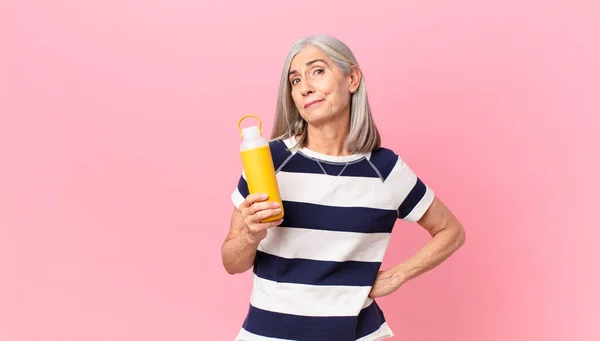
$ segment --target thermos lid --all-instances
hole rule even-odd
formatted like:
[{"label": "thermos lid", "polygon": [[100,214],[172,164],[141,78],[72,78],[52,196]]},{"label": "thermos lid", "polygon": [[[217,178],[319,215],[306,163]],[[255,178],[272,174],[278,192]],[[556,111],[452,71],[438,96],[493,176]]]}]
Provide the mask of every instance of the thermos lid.
[{"label": "thermos lid", "polygon": [[[238,124],[238,129],[240,130],[240,134],[243,139],[254,139],[259,138],[261,137],[262,121],[257,116],[251,115],[246,115],[239,119]],[[250,117],[254,118],[258,121],[259,125],[257,126],[252,126],[242,129],[241,127],[241,123],[244,119]]]},{"label": "thermos lid", "polygon": [[250,139],[259,138],[261,135],[260,131],[259,126],[252,126],[242,129],[242,136],[244,140]]}]

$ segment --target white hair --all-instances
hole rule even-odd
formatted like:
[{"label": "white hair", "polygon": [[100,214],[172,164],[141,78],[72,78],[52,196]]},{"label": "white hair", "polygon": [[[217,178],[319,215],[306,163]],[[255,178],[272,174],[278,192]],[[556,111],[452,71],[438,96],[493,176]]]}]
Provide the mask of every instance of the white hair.
[{"label": "white hair", "polygon": [[[300,39],[295,42],[288,53],[281,76],[274,124],[271,139],[281,139],[301,135],[296,148],[305,146],[307,138],[307,124],[298,111],[291,96],[291,88],[288,75],[292,59],[307,46],[314,46],[323,51],[339,68],[345,74],[349,74],[352,65],[360,69],[354,55],[347,45],[338,39],[325,35],[318,35]],[[367,92],[364,75],[362,75],[357,91],[351,95],[350,112],[350,129],[345,141],[345,146],[351,153],[366,153],[380,147],[381,138],[373,118],[368,100]]]}]

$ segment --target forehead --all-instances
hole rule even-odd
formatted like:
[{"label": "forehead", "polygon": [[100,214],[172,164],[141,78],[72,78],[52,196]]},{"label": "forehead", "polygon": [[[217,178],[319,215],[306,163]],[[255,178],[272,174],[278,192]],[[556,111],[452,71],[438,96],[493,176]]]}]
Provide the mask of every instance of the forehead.
[{"label": "forehead", "polygon": [[314,60],[321,59],[330,64],[330,60],[326,54],[320,49],[316,47],[312,46],[307,46],[302,50],[295,56],[293,58],[290,65],[291,69],[299,69],[306,65],[306,63],[310,62]]}]

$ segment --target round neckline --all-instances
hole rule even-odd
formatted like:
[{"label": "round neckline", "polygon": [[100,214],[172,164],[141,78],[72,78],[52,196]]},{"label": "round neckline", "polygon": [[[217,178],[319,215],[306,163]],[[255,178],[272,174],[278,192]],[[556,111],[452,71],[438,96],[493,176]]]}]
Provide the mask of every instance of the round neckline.
[{"label": "round neckline", "polygon": [[[305,147],[299,147],[297,151],[311,158],[317,159],[321,161],[325,161],[335,163],[345,163],[359,160],[367,156],[367,154],[358,153],[349,155],[337,156],[329,155],[317,152]],[[291,136],[291,137],[285,140],[286,145],[290,148],[294,147],[297,143],[295,136]]]}]

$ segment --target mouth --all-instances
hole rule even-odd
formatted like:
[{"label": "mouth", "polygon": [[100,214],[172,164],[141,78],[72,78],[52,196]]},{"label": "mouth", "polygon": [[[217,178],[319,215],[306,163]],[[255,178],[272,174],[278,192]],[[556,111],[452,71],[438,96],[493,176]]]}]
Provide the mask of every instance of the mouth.
[{"label": "mouth", "polygon": [[304,107],[305,109],[310,107],[323,101],[324,100],[317,100],[310,102],[304,105]]}]

